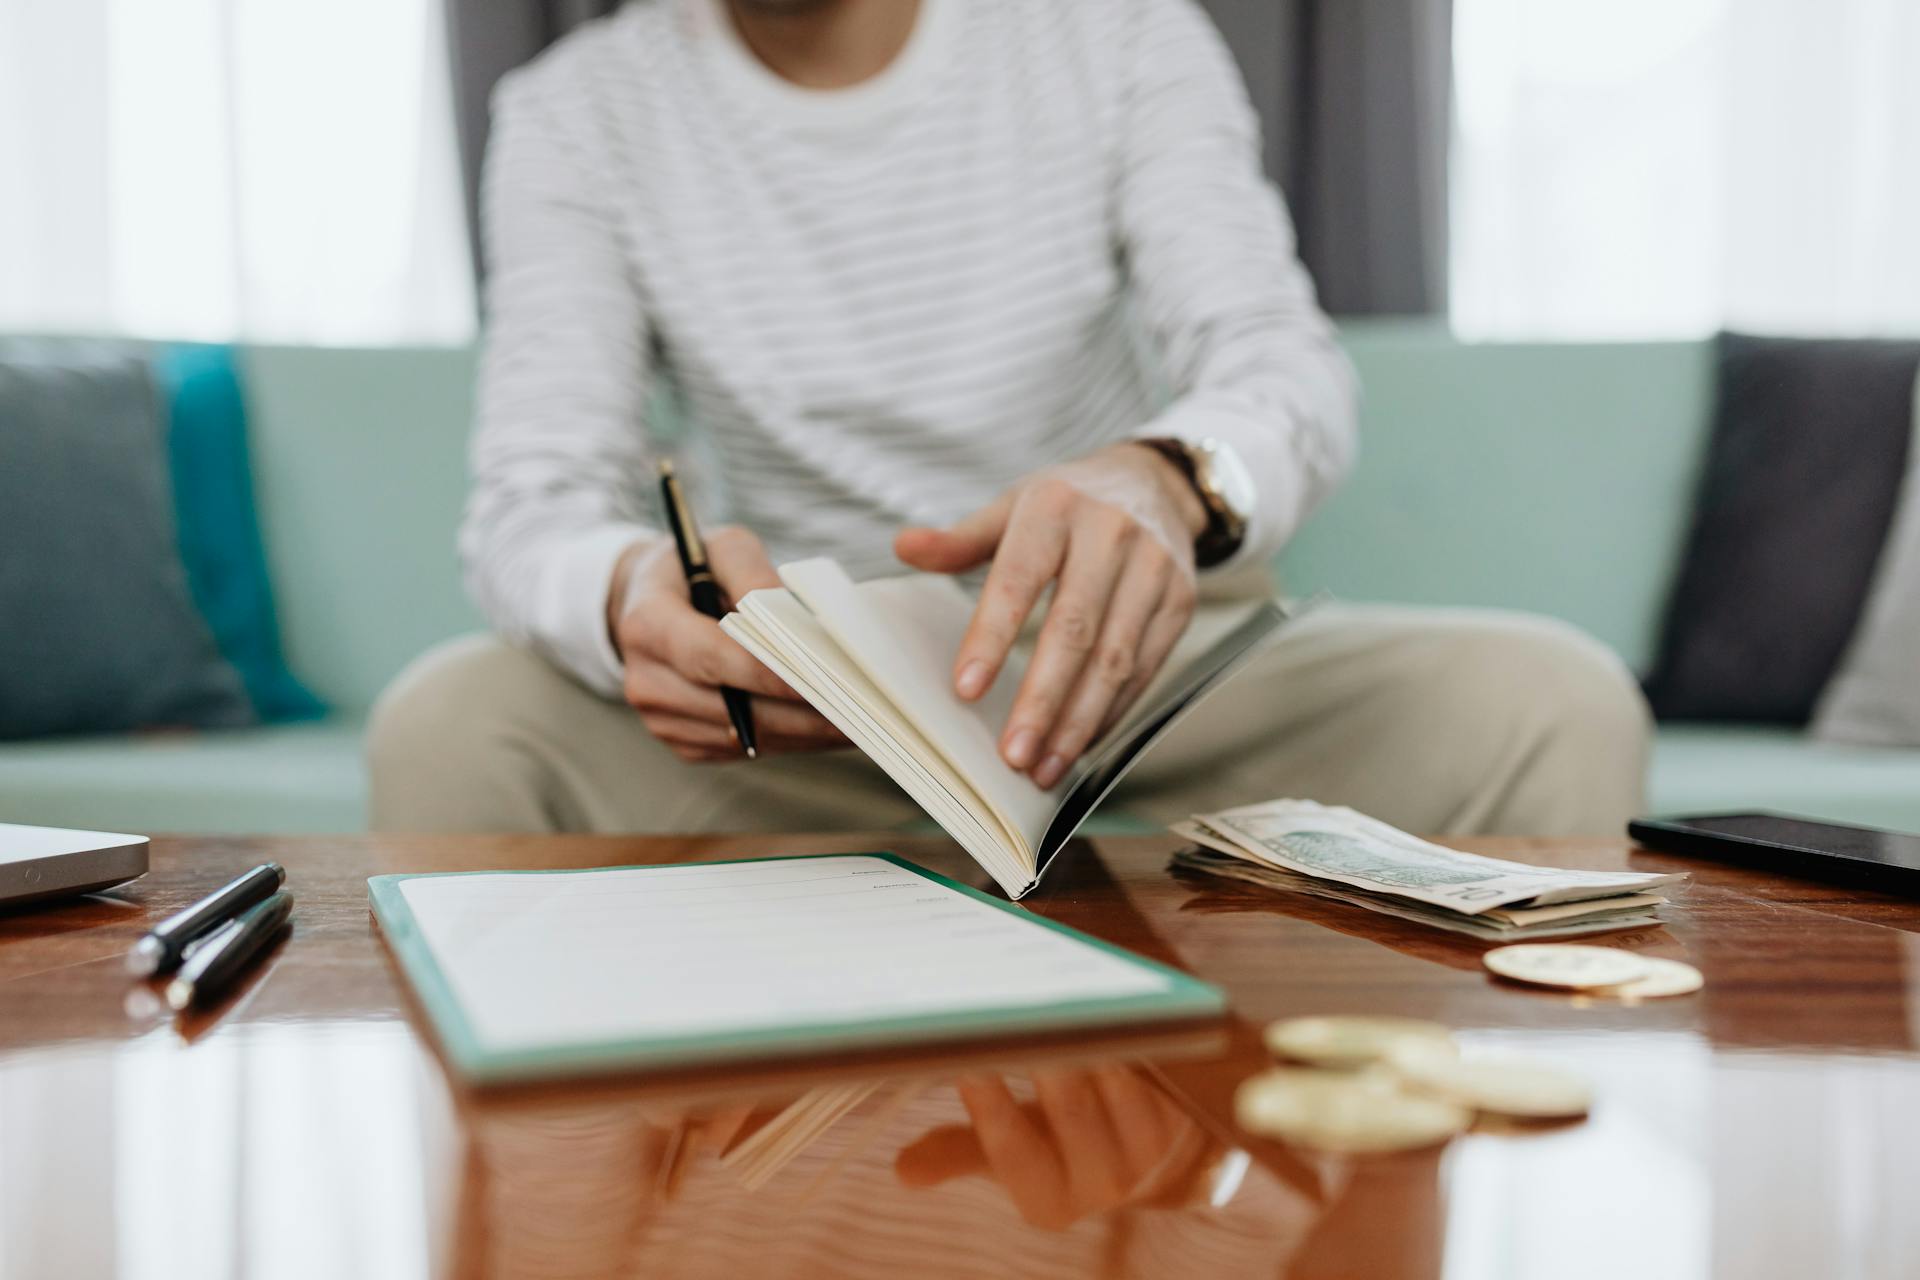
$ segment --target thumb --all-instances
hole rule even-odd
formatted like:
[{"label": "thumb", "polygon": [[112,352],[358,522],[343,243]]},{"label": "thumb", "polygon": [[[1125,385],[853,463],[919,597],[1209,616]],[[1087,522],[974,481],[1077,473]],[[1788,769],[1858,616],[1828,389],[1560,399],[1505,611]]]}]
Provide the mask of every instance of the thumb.
[{"label": "thumb", "polygon": [[895,552],[898,558],[913,568],[931,572],[956,573],[967,571],[991,560],[1005,531],[1012,505],[1011,495],[1004,495],[994,502],[944,529],[913,527],[902,530],[895,540]]}]

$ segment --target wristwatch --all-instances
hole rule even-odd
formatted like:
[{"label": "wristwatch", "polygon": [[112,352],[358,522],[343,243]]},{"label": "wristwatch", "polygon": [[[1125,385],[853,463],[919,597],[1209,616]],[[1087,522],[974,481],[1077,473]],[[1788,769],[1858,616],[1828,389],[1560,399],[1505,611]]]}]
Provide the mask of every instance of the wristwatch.
[{"label": "wristwatch", "polygon": [[1230,445],[1209,437],[1194,441],[1171,437],[1151,437],[1137,441],[1161,454],[1182,471],[1208,514],[1208,524],[1195,540],[1196,566],[1203,569],[1218,565],[1231,557],[1243,544],[1254,509],[1255,489],[1252,476],[1237,452]]}]

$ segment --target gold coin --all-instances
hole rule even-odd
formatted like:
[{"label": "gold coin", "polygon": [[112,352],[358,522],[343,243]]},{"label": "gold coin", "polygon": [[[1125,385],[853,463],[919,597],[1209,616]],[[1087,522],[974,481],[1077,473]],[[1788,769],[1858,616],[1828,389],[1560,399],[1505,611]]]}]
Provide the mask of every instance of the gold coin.
[{"label": "gold coin", "polygon": [[1453,1042],[1449,1028],[1429,1021],[1398,1017],[1317,1016],[1288,1019],[1271,1024],[1265,1032],[1265,1043],[1276,1055],[1322,1067],[1352,1068],[1383,1060],[1393,1046],[1413,1040],[1452,1048]]},{"label": "gold coin", "polygon": [[1697,968],[1684,962],[1654,957],[1641,957],[1650,970],[1644,976],[1595,993],[1630,1000],[1653,999],[1686,995],[1701,990],[1705,978]]},{"label": "gold coin", "polygon": [[1471,1123],[1470,1111],[1442,1099],[1415,1096],[1397,1090],[1387,1075],[1304,1069],[1275,1069],[1246,1080],[1236,1093],[1236,1115],[1241,1126],[1252,1132],[1321,1151],[1346,1154],[1384,1153],[1429,1147],[1447,1140]]},{"label": "gold coin", "polygon": [[1523,1119],[1571,1118],[1586,1115],[1591,1105],[1591,1089],[1584,1080],[1555,1066],[1524,1059],[1465,1059],[1429,1052],[1418,1046],[1399,1046],[1389,1058],[1390,1065],[1409,1088],[1474,1110]]},{"label": "gold coin", "polygon": [[1573,944],[1522,944],[1496,948],[1483,955],[1483,964],[1497,975],[1526,983],[1580,989],[1617,986],[1647,976],[1653,968],[1644,957],[1612,948]]}]

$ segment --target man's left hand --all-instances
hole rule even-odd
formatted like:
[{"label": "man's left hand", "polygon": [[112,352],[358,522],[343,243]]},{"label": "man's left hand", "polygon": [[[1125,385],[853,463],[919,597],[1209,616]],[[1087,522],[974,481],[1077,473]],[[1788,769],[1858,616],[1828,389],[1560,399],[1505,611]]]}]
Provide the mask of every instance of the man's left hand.
[{"label": "man's left hand", "polygon": [[992,561],[984,588],[954,665],[954,687],[961,699],[976,700],[992,686],[1034,606],[1049,586],[1055,588],[1036,647],[999,744],[1002,757],[1044,789],[1054,785],[1095,738],[1125,711],[1158,671],[1191,620],[1196,596],[1194,541],[1206,525],[1206,510],[1179,468],[1151,448],[1130,442],[1032,474],[986,507],[946,529],[913,528],[902,531],[894,546],[901,561],[926,572],[960,573]]}]

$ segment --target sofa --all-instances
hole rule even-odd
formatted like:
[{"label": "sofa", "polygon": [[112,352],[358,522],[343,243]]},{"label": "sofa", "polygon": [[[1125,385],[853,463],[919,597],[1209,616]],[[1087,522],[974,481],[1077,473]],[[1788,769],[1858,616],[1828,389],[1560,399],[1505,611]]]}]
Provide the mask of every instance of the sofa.
[{"label": "sofa", "polygon": [[[474,354],[466,349],[364,350],[257,347],[243,352],[259,506],[289,664],[333,709],[318,722],[228,732],[0,743],[0,820],[151,832],[354,832],[366,823],[361,736],[369,706],[406,662],[441,640],[482,626],[460,585],[453,542],[464,491],[464,445],[471,406]],[[1343,598],[1518,608],[1558,616],[1590,631],[1642,670],[1652,655],[1663,600],[1684,536],[1711,405],[1713,367],[1708,343],[1464,344],[1430,323],[1368,323],[1344,331],[1365,389],[1361,460],[1352,478],[1283,555],[1280,571],[1289,592],[1328,591]],[[1823,746],[1793,728],[1678,724],[1660,728],[1651,778],[1650,808],[1657,813],[1760,807],[1920,832],[1920,752]]]}]

